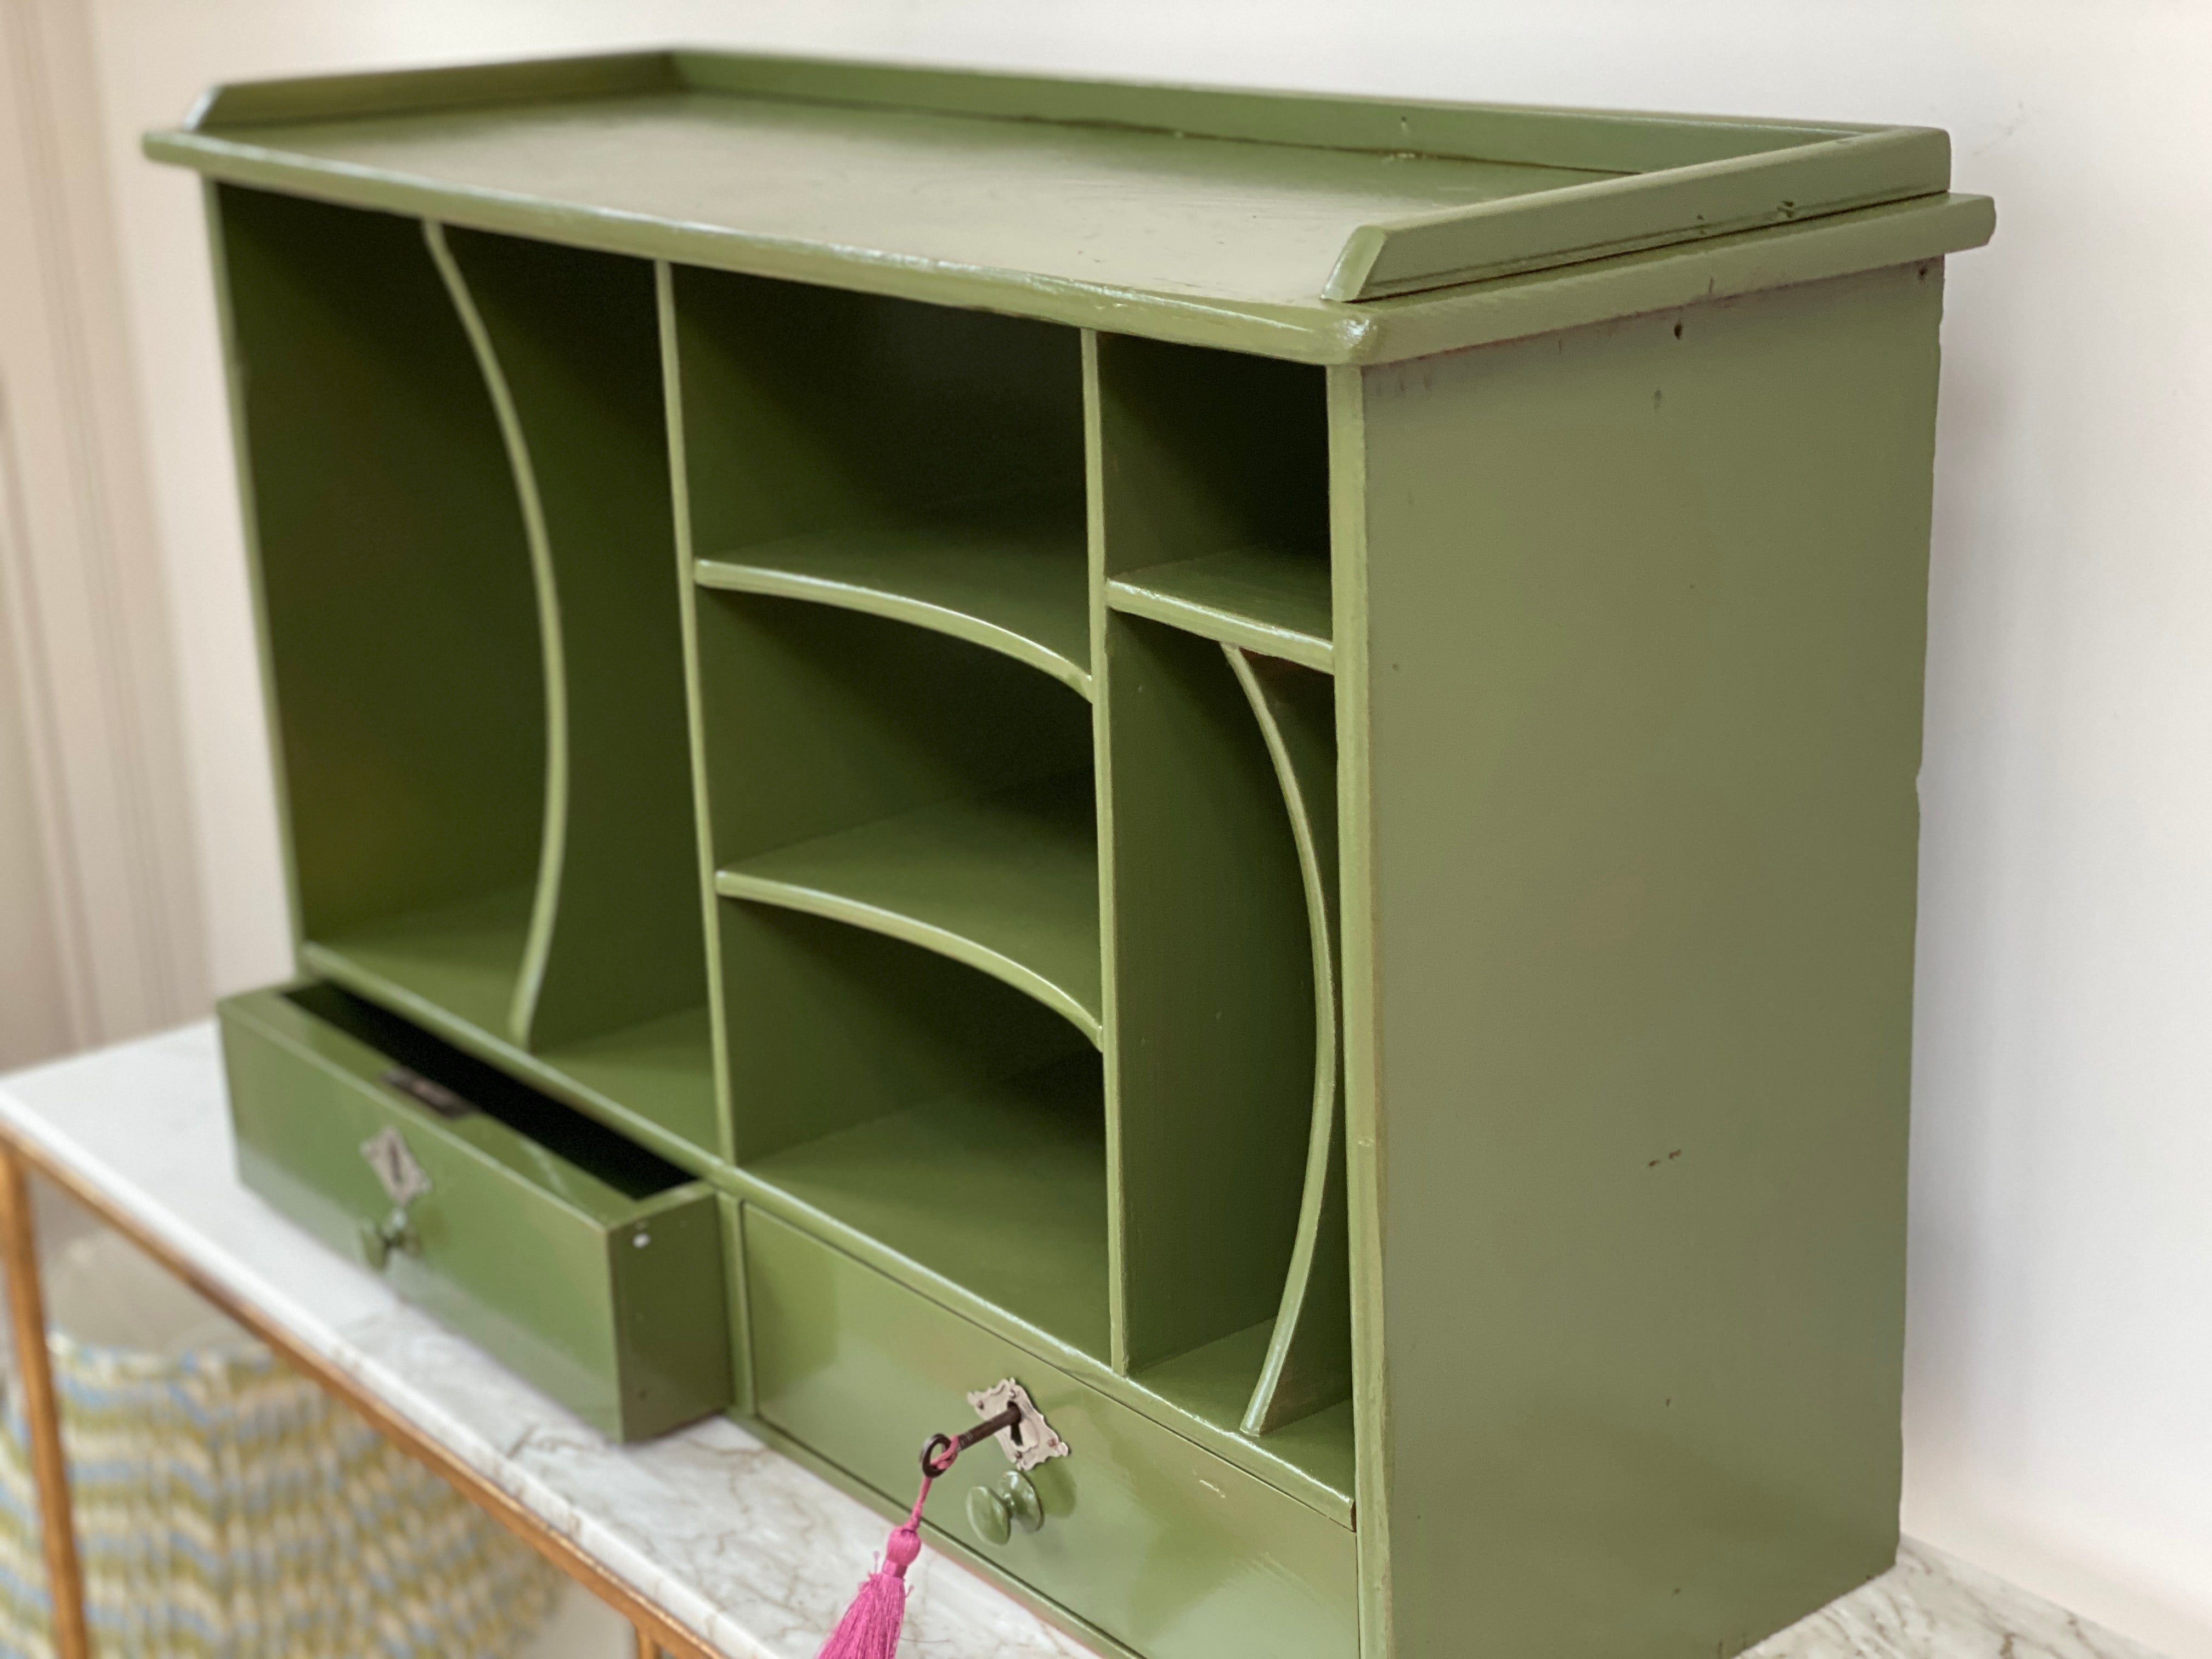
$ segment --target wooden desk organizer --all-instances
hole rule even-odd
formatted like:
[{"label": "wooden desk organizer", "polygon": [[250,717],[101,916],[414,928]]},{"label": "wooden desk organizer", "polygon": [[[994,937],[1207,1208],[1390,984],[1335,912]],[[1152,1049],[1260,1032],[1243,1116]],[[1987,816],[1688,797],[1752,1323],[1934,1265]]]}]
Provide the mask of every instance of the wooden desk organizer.
[{"label": "wooden desk organizer", "polygon": [[[647,1433],[719,1405],[887,1510],[908,1496],[923,1437],[965,1419],[964,1392],[1018,1377],[1072,1450],[1030,1473],[1044,1523],[949,1490],[932,1505],[936,1540],[1103,1648],[1158,1658],[1723,1658],[1889,1565],[1896,1540],[1905,1158],[1923,618],[1942,257],[1987,240],[1990,204],[1950,193],[1942,133],[1118,86],[683,52],[223,88],[149,151],[207,175],[304,979],[225,1008],[246,1175],[615,1434]],[[355,1140],[392,1123],[429,1186],[368,1176]],[[949,1486],[1005,1477],[984,1448]]]}]

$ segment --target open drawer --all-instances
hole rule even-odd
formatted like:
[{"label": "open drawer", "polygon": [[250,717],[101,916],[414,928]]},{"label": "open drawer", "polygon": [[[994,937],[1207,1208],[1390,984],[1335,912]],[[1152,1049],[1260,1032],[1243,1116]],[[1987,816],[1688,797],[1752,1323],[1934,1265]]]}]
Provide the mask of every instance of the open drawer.
[{"label": "open drawer", "polygon": [[324,1242],[382,1272],[398,1291],[469,1338],[607,1436],[625,1440],[648,1437],[724,1407],[730,1401],[730,1374],[719,1210],[710,1188],[593,1121],[447,1046],[415,1026],[327,984],[309,983],[228,999],[219,1009],[242,1179]]}]

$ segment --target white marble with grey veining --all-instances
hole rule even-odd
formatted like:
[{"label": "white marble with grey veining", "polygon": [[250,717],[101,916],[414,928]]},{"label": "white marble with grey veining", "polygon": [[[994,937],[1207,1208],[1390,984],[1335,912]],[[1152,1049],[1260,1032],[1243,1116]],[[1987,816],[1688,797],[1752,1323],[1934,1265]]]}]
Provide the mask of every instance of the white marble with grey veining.
[{"label": "white marble with grey veining", "polygon": [[[102,1193],[179,1256],[256,1309],[581,1547],[608,1571],[731,1659],[809,1659],[884,1541],[884,1521],[728,1421],[716,1419],[640,1447],[614,1447],[465,1342],[398,1300],[380,1280],[296,1230],[237,1182],[214,1027],[203,1024],[0,1079],[0,1117]],[[1753,1659],[2156,1659],[2145,1650],[1929,1548],[1908,1540],[1893,1571],[1757,1647]],[[927,1550],[912,1571],[905,1654],[918,1659],[1076,1659],[1089,1650],[948,1560]]]}]

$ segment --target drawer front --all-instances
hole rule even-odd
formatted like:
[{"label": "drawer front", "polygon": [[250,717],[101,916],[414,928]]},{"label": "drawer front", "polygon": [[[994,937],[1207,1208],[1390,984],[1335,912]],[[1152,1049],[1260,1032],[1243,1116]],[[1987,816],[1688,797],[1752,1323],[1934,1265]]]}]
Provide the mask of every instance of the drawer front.
[{"label": "drawer front", "polygon": [[[730,1394],[720,1212],[709,1189],[679,1177],[652,1194],[625,1192],[483,1110],[449,1121],[384,1080],[396,1057],[281,992],[232,998],[219,1009],[240,1172],[245,1182],[335,1249],[380,1269],[398,1292],[471,1340],[604,1433],[624,1440],[651,1435],[724,1407]],[[380,1253],[369,1240],[395,1206],[362,1149],[386,1128],[397,1132],[428,1185],[405,1209],[411,1239]],[[447,1086],[476,1099],[489,1086],[473,1062],[459,1061]],[[444,1047],[426,1037],[403,1057],[410,1070],[447,1082],[426,1068]],[[587,1125],[586,1141],[605,1132]]]},{"label": "drawer front", "polygon": [[994,1443],[973,1448],[931,1494],[929,1521],[1012,1577],[1150,1659],[1352,1659],[1357,1653],[1356,1535],[1330,1519],[842,1253],[750,1205],[742,1219],[757,1407],[760,1418],[898,1503],[911,1502],[921,1444],[934,1431],[956,1431],[974,1419],[963,1395],[1010,1376],[1022,1382],[1072,1451],[1031,1473],[1046,1516],[1042,1527],[994,1546],[973,1533],[964,1516],[969,1491],[1001,1478],[1009,1464]]}]

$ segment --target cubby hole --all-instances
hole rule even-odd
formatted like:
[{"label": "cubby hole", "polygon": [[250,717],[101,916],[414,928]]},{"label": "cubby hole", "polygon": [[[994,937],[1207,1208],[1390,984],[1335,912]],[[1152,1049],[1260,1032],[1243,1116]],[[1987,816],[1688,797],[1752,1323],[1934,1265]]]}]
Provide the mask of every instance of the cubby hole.
[{"label": "cubby hole", "polygon": [[1084,700],[1003,655],[902,623],[802,601],[702,591],[696,612],[705,775],[717,890],[743,902],[808,911],[895,936],[966,963],[1036,998],[1096,1042],[1100,1014],[1097,857],[1090,707]]},{"label": "cubby hole", "polygon": [[[1103,677],[1107,750],[1110,1103],[1117,1142],[1121,1303],[1116,1363],[1161,1398],[1224,1429],[1261,1435],[1267,1449],[1336,1490],[1350,1490],[1349,1334],[1334,996],[1333,679],[1146,617],[1109,616]],[[1273,1399],[1286,1373],[1292,1391]]]},{"label": "cubby hole", "polygon": [[275,699],[300,928],[311,961],[385,1000],[496,1034],[507,1030],[526,944],[546,807],[548,718],[531,551],[499,423],[471,343],[416,221],[222,185],[218,198],[271,694]]},{"label": "cubby hole", "polygon": [[1072,1346],[1103,1357],[1108,1334],[1097,869],[1090,703],[1018,660],[958,638],[854,610],[735,592],[702,590],[696,610],[702,744],[715,890],[727,1099],[737,1163],[799,1202]]},{"label": "cubby hole", "polygon": [[304,961],[317,971],[536,1079],[647,1138],[719,1153],[683,673],[682,580],[674,547],[656,295],[651,264],[224,186],[218,195],[272,693],[276,707]]},{"label": "cubby hole", "polygon": [[1324,370],[1309,365],[1121,336],[1098,335],[1095,357],[1107,603],[1116,609],[1326,672],[1333,665],[1328,421]]},{"label": "cubby hole", "polygon": [[1001,651],[1082,691],[1089,685],[1089,647],[1080,337],[1075,330],[1038,322],[750,276],[678,268],[672,277],[693,554],[698,581],[713,588],[798,598],[893,617]]},{"label": "cubby hole", "polygon": [[892,1252],[944,1283],[1080,1352],[1103,1358],[1109,1345],[1107,1176],[1100,1054],[1074,1026],[1030,997],[960,963],[898,939],[808,914],[730,899],[720,906],[720,944],[727,985],[729,1076],[749,1171],[805,1211]]},{"label": "cubby hole", "polygon": [[714,1098],[684,661],[683,576],[676,556],[658,303],[650,262],[451,228],[436,233],[458,306],[478,332],[486,379],[504,389],[517,481],[539,523],[538,614],[556,644],[548,693],[559,761],[519,1014],[523,1042],[589,1091],[711,1155],[724,1150]]}]

